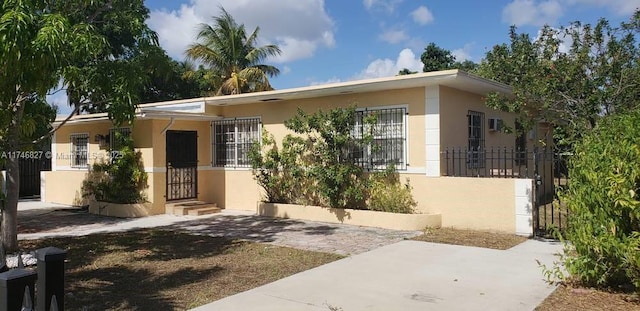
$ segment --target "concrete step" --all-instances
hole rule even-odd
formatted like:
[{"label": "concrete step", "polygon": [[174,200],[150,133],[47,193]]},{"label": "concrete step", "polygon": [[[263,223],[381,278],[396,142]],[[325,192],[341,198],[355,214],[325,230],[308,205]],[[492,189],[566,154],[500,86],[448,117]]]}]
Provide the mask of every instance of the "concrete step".
[{"label": "concrete step", "polygon": [[202,208],[192,209],[188,211],[188,215],[197,216],[207,215],[221,212],[221,208],[220,208],[216,206],[211,206],[213,207],[208,207]]},{"label": "concrete step", "polygon": [[215,213],[220,211],[221,209],[217,207],[217,204],[200,201],[184,201],[180,202],[170,203],[166,205],[166,212],[170,214],[179,215],[203,215]]}]

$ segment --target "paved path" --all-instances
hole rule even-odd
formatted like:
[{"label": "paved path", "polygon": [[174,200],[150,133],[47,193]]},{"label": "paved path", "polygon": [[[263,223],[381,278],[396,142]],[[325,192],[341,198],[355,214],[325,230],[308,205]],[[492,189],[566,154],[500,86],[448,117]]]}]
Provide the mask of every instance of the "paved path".
[{"label": "paved path", "polygon": [[390,244],[421,234],[419,231],[401,231],[316,222],[255,216],[252,212],[232,210],[223,210],[222,213],[205,216],[190,216],[158,215],[141,218],[125,219],[94,215],[77,208],[61,205],[52,205],[36,202],[21,202],[19,206],[19,239],[38,239],[50,237],[75,236],[109,232],[119,232],[144,228],[158,227],[174,230],[186,230],[196,234],[227,237],[315,251],[330,252],[344,255],[357,254]]},{"label": "paved path", "polygon": [[187,230],[197,234],[235,238],[312,250],[354,255],[200,307],[196,311],[219,310],[279,310],[337,310],[348,311],[371,310],[532,310],[553,291],[553,287],[545,284],[537,260],[550,266],[561,248],[558,244],[531,240],[505,251],[403,240],[421,233],[414,231],[399,231],[256,216],[249,212],[226,210],[219,214],[207,216],[184,216],[160,215],[135,219],[122,219],[92,215],[80,209],[59,205],[53,206],[35,202],[21,202],[19,206],[20,239],[33,239],[62,236],[73,236],[156,227],[178,230]]},{"label": "paved path", "polygon": [[555,289],[544,282],[537,260],[550,265],[561,248],[557,243],[552,243],[530,240],[506,251],[412,241],[403,241],[321,266],[251,290],[231,296],[197,308],[193,311],[251,310],[256,311],[317,311],[340,310],[344,311],[385,310],[532,310]]}]

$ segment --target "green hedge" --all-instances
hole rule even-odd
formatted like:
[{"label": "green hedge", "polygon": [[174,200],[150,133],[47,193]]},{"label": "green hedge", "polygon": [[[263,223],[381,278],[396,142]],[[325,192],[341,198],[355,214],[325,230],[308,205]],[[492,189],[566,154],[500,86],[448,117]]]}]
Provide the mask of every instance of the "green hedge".
[{"label": "green hedge", "polygon": [[570,178],[569,189],[560,195],[570,211],[569,225],[566,235],[568,241],[565,260],[567,271],[580,282],[587,286],[610,287],[617,288],[622,287],[640,289],[640,203],[638,194],[640,186],[640,111],[632,114],[605,118],[595,129],[585,135],[584,139],[575,146],[574,155],[570,162],[569,173]]}]

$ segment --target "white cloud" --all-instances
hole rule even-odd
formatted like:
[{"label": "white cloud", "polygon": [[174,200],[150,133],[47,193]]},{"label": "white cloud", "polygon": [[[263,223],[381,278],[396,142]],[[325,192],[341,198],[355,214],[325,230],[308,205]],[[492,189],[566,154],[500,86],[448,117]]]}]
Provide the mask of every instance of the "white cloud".
[{"label": "white cloud", "polygon": [[402,30],[387,30],[380,34],[378,38],[381,40],[391,44],[396,44],[409,39],[409,36]]},{"label": "white cloud", "polygon": [[219,6],[224,7],[234,18],[238,23],[245,24],[247,31],[252,31],[256,26],[260,26],[260,37],[264,43],[274,43],[279,45],[283,54],[272,61],[283,63],[313,56],[319,48],[335,46],[334,31],[334,22],[324,8],[324,0],[281,0],[277,1],[261,0],[193,0],[188,4],[183,4],[179,10],[170,11],[162,10],[156,10],[152,11],[148,20],[150,27],[158,33],[161,45],[166,49],[169,55],[177,59],[183,59],[184,51],[190,43],[194,43],[198,24],[211,22],[211,17],[219,15]]},{"label": "white cloud", "polygon": [[462,62],[468,60],[472,60],[471,51],[473,47],[474,43],[467,43],[461,48],[455,49],[451,51],[452,55],[456,57],[456,61]]},{"label": "white cloud", "polygon": [[356,75],[355,79],[362,79],[383,77],[396,76],[400,70],[406,68],[412,71],[416,71],[421,72],[423,65],[419,58],[417,58],[413,51],[407,48],[408,49],[403,49],[395,60],[389,59],[377,59],[373,61],[362,71]]},{"label": "white cloud", "polygon": [[161,45],[167,52],[171,56],[177,59],[182,59],[185,51],[188,45],[194,42],[197,31],[197,24],[204,22],[204,18],[195,14],[195,7],[183,4],[179,10],[170,12],[164,11],[155,11],[151,12],[148,22],[149,26],[158,33],[159,40]]},{"label": "white cloud", "polygon": [[533,25],[540,26],[546,24],[553,24],[563,13],[563,9],[560,3],[556,0],[551,0],[540,2],[532,0],[514,0],[503,9],[502,16],[502,20],[507,23],[519,26],[524,25]]},{"label": "white cloud", "polygon": [[292,69],[288,66],[284,66],[281,72],[281,73],[285,75],[291,72]]},{"label": "white cloud", "polygon": [[589,6],[602,7],[606,8],[612,12],[619,15],[628,15],[633,13],[636,9],[640,8],[640,0],[568,0],[568,5],[585,6]]},{"label": "white cloud", "polygon": [[430,23],[434,21],[434,18],[432,12],[425,6],[420,6],[415,10],[411,12],[411,15],[413,19],[417,24],[421,25],[425,25]]},{"label": "white cloud", "polygon": [[541,26],[545,24],[553,24],[567,11],[569,11],[575,7],[586,8],[596,8],[605,9],[617,15],[622,16],[631,14],[640,7],[640,0],[546,0],[542,1],[538,0],[514,0],[503,8],[502,21],[519,26],[522,25],[528,25]]},{"label": "white cloud", "polygon": [[397,7],[397,6],[403,2],[403,0],[363,0],[363,4],[367,10],[377,9],[381,9],[389,13],[393,13]]},{"label": "white cloud", "polygon": [[327,84],[338,83],[343,81],[341,79],[334,76],[334,77],[331,78],[323,81],[312,81],[309,85],[311,86]]}]

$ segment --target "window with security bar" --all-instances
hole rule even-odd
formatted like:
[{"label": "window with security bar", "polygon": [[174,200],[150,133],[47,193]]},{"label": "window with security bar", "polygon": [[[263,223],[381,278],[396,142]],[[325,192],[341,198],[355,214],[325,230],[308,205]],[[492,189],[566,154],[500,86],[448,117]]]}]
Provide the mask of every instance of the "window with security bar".
[{"label": "window with security bar", "polygon": [[253,144],[260,141],[260,118],[245,118],[243,119],[233,119],[221,120],[212,122],[213,152],[213,166],[224,167],[251,167],[249,156],[250,149]]},{"label": "window with security bar", "polygon": [[131,129],[127,127],[122,127],[124,128],[111,128],[109,131],[109,149],[112,151],[116,151],[121,149],[122,147],[123,140],[130,137],[131,133]]},{"label": "window with security bar", "polygon": [[84,168],[88,167],[88,152],[89,134],[70,134],[71,148],[71,164],[70,162],[72,168]]},{"label": "window with security bar", "polygon": [[467,120],[468,118],[468,150],[467,165],[471,168],[481,168],[485,166],[484,154],[485,150],[484,149],[485,145],[484,122],[485,118],[483,112],[472,111],[468,111]]},{"label": "window with security bar", "polygon": [[[354,137],[359,140],[364,138],[367,135],[371,135],[371,143],[357,145],[352,152],[352,156],[357,164],[367,169],[380,170],[388,168],[392,165],[397,169],[402,170],[406,169],[406,149],[407,131],[406,126],[407,110],[404,106],[395,108],[369,108],[356,111],[356,115],[355,126],[353,132]],[[373,117],[375,121],[372,125],[365,121],[370,117]]]}]

